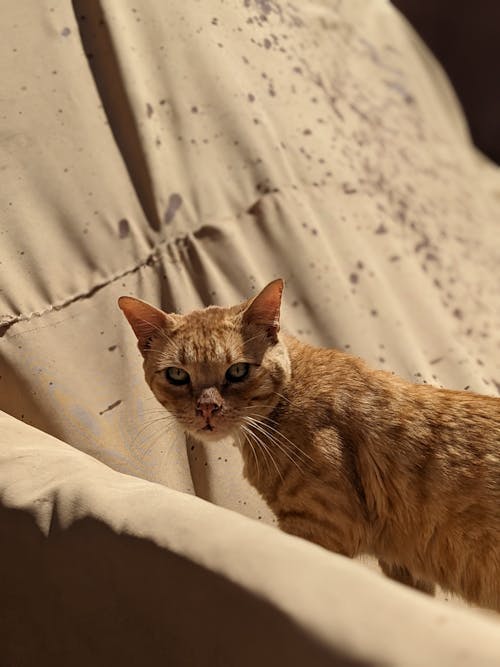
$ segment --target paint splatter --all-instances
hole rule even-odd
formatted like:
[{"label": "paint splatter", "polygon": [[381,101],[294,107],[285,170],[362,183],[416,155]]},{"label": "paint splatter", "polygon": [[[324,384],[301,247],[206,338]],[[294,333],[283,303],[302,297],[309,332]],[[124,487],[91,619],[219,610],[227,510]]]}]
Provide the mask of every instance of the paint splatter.
[{"label": "paint splatter", "polygon": [[111,404],[106,408],[104,410],[99,412],[99,415],[102,415],[107,412],[112,410],[118,406],[122,403],[122,400],[120,399]]},{"label": "paint splatter", "polygon": [[181,207],[182,203],[182,197],[178,193],[174,193],[170,196],[167,209],[165,213],[164,220],[167,224],[171,222],[175,216],[177,210]]},{"label": "paint splatter", "polygon": [[118,224],[118,228],[119,238],[121,239],[125,238],[129,235],[130,231],[130,227],[129,223],[127,219],[121,219]]}]

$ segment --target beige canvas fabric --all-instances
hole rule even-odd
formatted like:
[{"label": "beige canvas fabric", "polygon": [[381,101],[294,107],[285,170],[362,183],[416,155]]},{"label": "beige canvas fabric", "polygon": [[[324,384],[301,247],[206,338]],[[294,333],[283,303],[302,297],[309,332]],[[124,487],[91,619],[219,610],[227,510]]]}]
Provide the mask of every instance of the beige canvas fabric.
[{"label": "beige canvas fabric", "polygon": [[[426,634],[425,614],[457,614],[347,562],[258,524],[275,520],[242,476],[240,455],[230,442],[206,448],[164,428],[144,381],[133,335],[116,306],[117,297],[127,293],[180,313],[212,303],[226,305],[248,297],[275,276],[287,280],[283,327],[305,340],[348,350],[412,380],[496,394],[500,388],[498,295],[500,176],[471,146],[461,112],[441,69],[390,4],[380,0],[318,1],[293,4],[271,0],[188,2],[59,2],[50,7],[32,0],[3,7],[0,240],[0,409],[66,443],[72,450],[7,420],[2,435],[2,483],[11,488],[4,502],[23,511],[26,518],[6,523],[6,536],[15,554],[23,552],[22,524],[34,526],[41,505],[51,517],[55,499],[66,493],[65,520],[55,533],[78,547],[87,536],[68,529],[77,520],[97,516],[105,531],[128,522],[130,536],[142,538],[141,524],[165,557],[174,553],[205,567],[203,582],[211,581],[210,572],[239,585],[239,597],[216,605],[228,612],[257,594],[294,621],[282,636],[302,637],[341,656],[397,664],[456,664],[460,645],[480,664],[500,649],[479,637],[492,637],[492,628],[474,611],[460,617],[460,641],[443,631],[437,644],[428,643],[427,662],[403,662],[405,638]],[[296,548],[306,559],[286,576],[316,590],[302,617],[303,589],[288,588],[261,559],[261,540],[275,562],[289,563]],[[392,620],[402,640],[380,643],[359,619],[375,608],[386,633]],[[229,554],[219,561],[211,559],[208,535],[198,539],[196,529],[209,515],[216,547]],[[36,608],[60,621],[76,592],[67,581],[59,608]],[[62,563],[45,557],[46,566],[31,573],[45,587]],[[147,623],[160,636],[171,623],[146,613],[129,623]],[[193,599],[186,569],[177,598]],[[91,529],[92,540],[120,555],[121,545],[109,545]],[[135,482],[146,500],[140,505],[128,493]],[[52,478],[49,496],[36,470]],[[76,650],[79,638],[71,634],[66,650]],[[137,566],[146,569],[147,557],[137,554]],[[164,577],[178,572],[169,560]],[[334,596],[342,580],[342,606]],[[125,504],[110,500],[114,488]],[[204,629],[208,654],[215,649]],[[223,507],[253,519],[246,522]],[[130,608],[140,593],[132,588]],[[104,466],[137,478],[121,477]],[[201,609],[196,624],[207,622]]]},{"label": "beige canvas fabric", "polygon": [[140,665],[146,664],[215,665],[415,665],[498,665],[498,623],[412,592],[344,558],[199,499],[137,478],[120,474],[66,444],[2,414],[0,418],[0,483],[4,489],[0,525],[3,565],[11,574],[2,580],[3,621],[0,632],[3,664]]}]

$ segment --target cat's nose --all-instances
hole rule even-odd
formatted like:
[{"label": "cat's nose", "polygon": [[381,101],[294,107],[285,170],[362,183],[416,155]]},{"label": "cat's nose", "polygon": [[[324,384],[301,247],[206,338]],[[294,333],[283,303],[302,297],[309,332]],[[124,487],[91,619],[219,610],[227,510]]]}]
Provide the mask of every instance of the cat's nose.
[{"label": "cat's nose", "polygon": [[210,418],[214,414],[220,410],[220,404],[213,402],[209,401],[203,402],[198,400],[197,407],[197,413],[206,419]]},{"label": "cat's nose", "polygon": [[222,405],[222,398],[215,388],[208,389],[205,389],[200,396],[197,402],[196,409],[197,414],[206,419],[208,419],[220,410]]}]

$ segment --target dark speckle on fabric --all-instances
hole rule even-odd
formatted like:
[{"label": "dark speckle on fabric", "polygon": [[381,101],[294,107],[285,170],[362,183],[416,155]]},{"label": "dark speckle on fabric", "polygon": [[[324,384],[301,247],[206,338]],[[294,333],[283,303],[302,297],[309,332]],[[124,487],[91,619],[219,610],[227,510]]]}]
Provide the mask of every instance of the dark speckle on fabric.
[{"label": "dark speckle on fabric", "polygon": [[119,238],[122,239],[126,238],[129,235],[130,231],[130,227],[129,223],[127,219],[121,219],[118,224],[118,230]]},{"label": "dark speckle on fabric", "polygon": [[166,212],[165,211],[164,220],[166,224],[170,223],[174,218],[177,211],[182,205],[182,199],[181,195],[177,193],[174,193],[170,196],[169,200]]},{"label": "dark speckle on fabric", "polygon": [[122,401],[123,400],[119,399],[105,408],[105,409],[99,412],[100,417],[101,416],[107,412],[108,412],[114,409],[119,406],[122,402]]}]

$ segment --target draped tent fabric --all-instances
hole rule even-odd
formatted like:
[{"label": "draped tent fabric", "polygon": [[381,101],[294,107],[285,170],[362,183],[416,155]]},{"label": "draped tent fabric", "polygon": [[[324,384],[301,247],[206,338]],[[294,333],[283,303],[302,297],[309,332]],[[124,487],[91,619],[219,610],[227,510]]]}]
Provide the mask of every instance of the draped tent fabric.
[{"label": "draped tent fabric", "polygon": [[[21,512],[41,540],[63,539],[75,522],[96,518],[115,536],[129,520],[128,535],[142,540],[141,521],[149,541],[205,568],[202,580],[210,581],[210,571],[240,587],[236,600],[256,594],[285,615],[269,623],[304,650],[318,650],[318,661],[380,660],[400,665],[404,642],[378,646],[374,630],[354,631],[365,585],[385,612],[385,630],[397,605],[409,615],[402,635],[423,632],[425,610],[469,628],[470,636],[459,639],[480,665],[497,654],[486,638],[480,647],[474,632],[492,638],[493,626],[474,612],[460,612],[404,590],[361,567],[256,523],[275,523],[274,517],[241,475],[241,457],[231,441],[204,447],[166,426],[144,382],[135,340],[115,303],[121,294],[131,294],[171,311],[184,312],[211,304],[229,305],[249,297],[275,276],[286,279],[283,328],[309,342],[346,349],[373,364],[410,379],[495,395],[500,391],[498,270],[500,255],[500,177],[498,171],[473,149],[459,105],[439,66],[396,10],[383,0],[319,0],[296,3],[261,0],[163,2],[159,0],[40,3],[6,3],[3,14],[0,168],[0,408],[3,412],[1,496],[7,510]],[[301,550],[307,569],[324,562],[334,584],[304,606],[299,589],[271,593],[273,574],[256,573],[261,538],[271,559]],[[232,557],[241,531],[250,535],[239,553],[247,576],[231,569],[231,556],[216,562],[203,539],[194,557],[179,516],[201,527],[206,512]],[[349,641],[331,630],[342,614],[341,605],[332,610],[328,630],[315,624],[343,577],[349,581],[350,601],[342,624]],[[447,664],[456,648],[447,634],[428,645],[430,664]],[[74,544],[91,536],[118,554],[122,543],[110,545],[90,522],[82,533],[71,533]],[[4,538],[21,551],[25,535],[7,518]],[[44,581],[57,571],[45,554],[38,574]],[[138,479],[145,506],[133,500],[131,477]],[[50,528],[65,497],[65,520]],[[60,620],[67,601],[49,611]],[[126,502],[127,520],[112,493]],[[226,657],[238,648],[229,641]],[[138,552],[138,563],[150,562]]]}]

